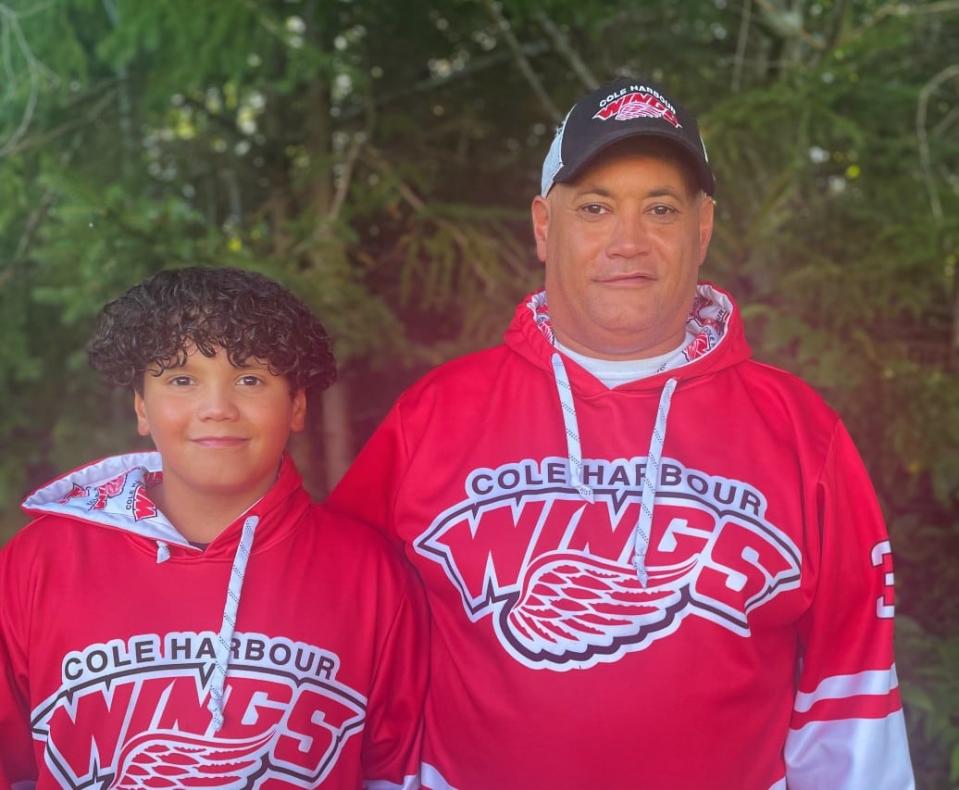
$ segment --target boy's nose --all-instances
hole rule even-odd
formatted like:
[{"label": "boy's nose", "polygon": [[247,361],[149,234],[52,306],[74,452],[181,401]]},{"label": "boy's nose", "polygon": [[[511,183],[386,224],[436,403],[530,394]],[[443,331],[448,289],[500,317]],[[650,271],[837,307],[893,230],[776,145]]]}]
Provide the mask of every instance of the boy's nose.
[{"label": "boy's nose", "polygon": [[198,406],[197,415],[200,419],[209,420],[227,420],[235,418],[237,414],[237,408],[229,392],[214,386],[207,391]]}]

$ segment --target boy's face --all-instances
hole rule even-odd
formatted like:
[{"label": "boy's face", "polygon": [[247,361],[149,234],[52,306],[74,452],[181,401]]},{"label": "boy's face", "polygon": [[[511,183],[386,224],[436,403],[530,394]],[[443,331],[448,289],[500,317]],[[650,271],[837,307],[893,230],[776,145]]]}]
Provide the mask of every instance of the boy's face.
[{"label": "boy's face", "polygon": [[150,435],[163,459],[165,492],[181,497],[193,494],[203,498],[234,499],[239,507],[246,507],[264,494],[275,480],[279,461],[291,431],[302,431],[305,422],[306,400],[303,390],[291,394],[287,378],[271,374],[266,364],[250,359],[244,367],[232,366],[224,349],[219,349],[213,358],[192,349],[183,367],[167,369],[157,376],[149,369],[144,376],[143,394],[135,394],[134,403],[140,435]]}]

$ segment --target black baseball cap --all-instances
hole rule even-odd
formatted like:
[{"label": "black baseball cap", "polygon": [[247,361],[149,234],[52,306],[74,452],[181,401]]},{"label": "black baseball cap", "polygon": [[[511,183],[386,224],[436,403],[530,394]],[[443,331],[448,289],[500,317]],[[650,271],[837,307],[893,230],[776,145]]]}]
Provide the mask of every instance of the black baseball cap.
[{"label": "black baseball cap", "polygon": [[598,154],[614,144],[627,139],[645,136],[662,138],[673,142],[688,155],[700,185],[705,193],[712,196],[715,190],[715,182],[695,117],[657,86],[645,80],[621,78],[597,88],[576,102],[558,129],[543,165],[540,194],[547,195],[553,184],[574,180]]}]

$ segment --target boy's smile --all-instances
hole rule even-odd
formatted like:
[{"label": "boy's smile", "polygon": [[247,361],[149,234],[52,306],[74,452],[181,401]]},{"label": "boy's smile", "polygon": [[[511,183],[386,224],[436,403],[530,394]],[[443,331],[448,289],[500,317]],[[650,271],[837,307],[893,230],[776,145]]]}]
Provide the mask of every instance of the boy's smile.
[{"label": "boy's smile", "polygon": [[[135,394],[134,403],[140,435],[150,435],[163,459],[163,483],[149,494],[187,538],[208,540],[261,497],[271,487],[290,432],[302,430],[305,423],[306,399],[303,390],[291,393],[287,378],[271,373],[266,362],[251,359],[242,367],[235,367],[221,347],[213,357],[207,357],[192,348],[183,367],[168,368],[157,374],[157,368],[145,371],[142,394]],[[190,535],[199,516],[213,534]]]}]

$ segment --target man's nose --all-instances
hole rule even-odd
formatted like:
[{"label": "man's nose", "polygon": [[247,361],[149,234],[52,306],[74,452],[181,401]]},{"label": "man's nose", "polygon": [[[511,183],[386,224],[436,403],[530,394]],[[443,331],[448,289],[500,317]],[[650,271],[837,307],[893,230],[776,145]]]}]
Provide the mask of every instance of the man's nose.
[{"label": "man's nose", "polygon": [[613,257],[633,257],[644,254],[649,248],[649,235],[640,215],[635,212],[620,212],[616,217],[607,246],[607,254]]}]

